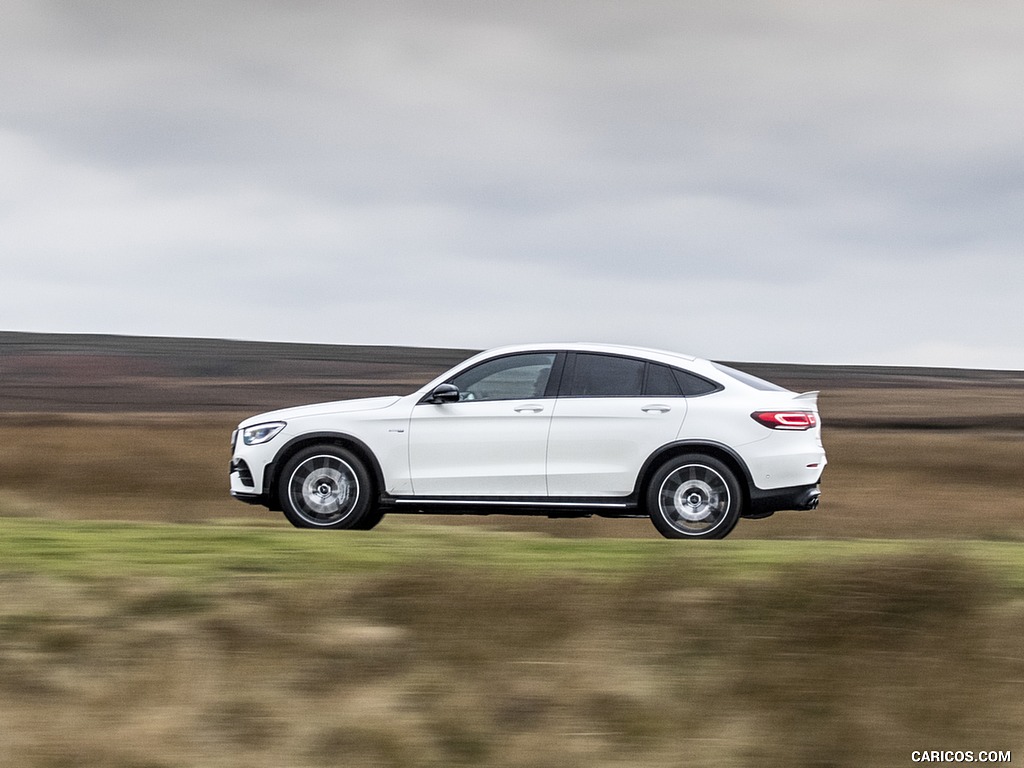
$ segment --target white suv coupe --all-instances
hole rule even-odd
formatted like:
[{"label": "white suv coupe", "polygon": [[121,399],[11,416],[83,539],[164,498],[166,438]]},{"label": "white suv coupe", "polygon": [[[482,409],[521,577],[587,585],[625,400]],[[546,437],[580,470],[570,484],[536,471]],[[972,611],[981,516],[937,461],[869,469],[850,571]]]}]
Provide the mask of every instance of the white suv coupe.
[{"label": "white suv coupe", "polygon": [[519,345],[487,351],[468,359],[410,395],[349,400],[279,410],[244,420],[232,436],[231,493],[237,499],[281,511],[296,527],[364,530],[374,527],[386,513],[538,514],[553,517],[649,517],[659,532],[669,538],[724,538],[742,517],[761,518],[783,509],[815,509],[820,493],[818,484],[826,462],[817,409],[817,392],[798,394],[717,363],[669,352],[599,344]]}]

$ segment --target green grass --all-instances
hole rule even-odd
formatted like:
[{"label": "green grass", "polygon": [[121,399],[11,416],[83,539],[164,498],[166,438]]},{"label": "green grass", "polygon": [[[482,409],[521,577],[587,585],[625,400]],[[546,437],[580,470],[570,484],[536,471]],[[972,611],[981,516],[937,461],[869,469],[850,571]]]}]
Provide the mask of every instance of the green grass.
[{"label": "green grass", "polygon": [[618,539],[563,539],[392,519],[365,533],[308,532],[250,522],[181,525],[0,518],[0,723],[0,766],[161,766],[492,766],[846,766],[906,764],[912,749],[1019,748],[1023,735],[1024,546],[1000,542],[776,541],[678,542]]},{"label": "green grass", "polygon": [[166,576],[208,581],[234,574],[261,574],[295,580],[338,574],[384,571],[413,564],[483,568],[513,573],[614,579],[663,566],[673,568],[683,563],[721,577],[760,578],[786,565],[813,564],[821,566],[861,558],[936,553],[958,555],[989,565],[1008,584],[1024,588],[1024,546],[1012,542],[876,540],[829,541],[739,540],[703,543],[620,539],[560,539],[522,533],[501,533],[478,528],[423,525],[388,521],[374,532],[321,532],[234,523],[188,525],[0,518],[0,570],[86,579],[107,576]]}]

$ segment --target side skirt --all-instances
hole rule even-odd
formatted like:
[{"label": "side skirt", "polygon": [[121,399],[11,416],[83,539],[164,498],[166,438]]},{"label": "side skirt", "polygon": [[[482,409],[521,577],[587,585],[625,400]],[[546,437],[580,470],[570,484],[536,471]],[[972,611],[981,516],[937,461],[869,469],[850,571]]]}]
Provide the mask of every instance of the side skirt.
[{"label": "side skirt", "polygon": [[587,517],[596,516],[618,518],[647,517],[638,511],[636,501],[629,497],[608,499],[558,499],[471,497],[448,498],[444,497],[405,497],[387,496],[381,498],[381,504],[387,508],[389,514],[399,513],[414,514],[459,514],[482,515],[498,514],[515,515],[536,515],[554,518]]}]

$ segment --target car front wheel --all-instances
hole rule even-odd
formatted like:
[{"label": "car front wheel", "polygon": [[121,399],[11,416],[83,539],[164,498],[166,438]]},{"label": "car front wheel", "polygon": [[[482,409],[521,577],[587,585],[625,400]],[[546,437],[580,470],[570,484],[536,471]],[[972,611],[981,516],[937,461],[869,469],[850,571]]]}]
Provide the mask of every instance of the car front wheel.
[{"label": "car front wheel", "polygon": [[646,499],[648,511],[654,526],[664,537],[673,539],[712,538],[724,538],[735,526],[740,516],[742,501],[741,489],[735,474],[726,464],[710,456],[694,454],[674,457],[660,467],[649,482]]},{"label": "car front wheel", "polygon": [[376,510],[371,494],[371,480],[363,463],[351,452],[338,446],[314,446],[300,451],[286,463],[280,477],[279,498],[284,514],[294,526],[304,528],[355,529]]}]

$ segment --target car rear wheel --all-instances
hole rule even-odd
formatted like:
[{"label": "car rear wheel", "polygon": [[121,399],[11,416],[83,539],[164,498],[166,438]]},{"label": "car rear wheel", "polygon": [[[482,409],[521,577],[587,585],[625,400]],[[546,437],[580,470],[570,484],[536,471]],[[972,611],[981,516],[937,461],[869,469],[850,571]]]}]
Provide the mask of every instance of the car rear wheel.
[{"label": "car rear wheel", "polygon": [[707,538],[711,539],[724,538],[735,526],[740,516],[742,501],[741,489],[735,474],[726,464],[710,456],[693,454],[674,457],[661,466],[651,479],[647,491],[647,508],[654,526],[665,538],[680,539]]},{"label": "car rear wheel", "polygon": [[326,445],[307,448],[299,452],[286,463],[280,477],[279,498],[284,515],[294,526],[304,528],[347,529],[359,528],[364,521],[369,522],[377,507],[372,502],[370,476],[362,462],[351,452],[338,446]]}]

